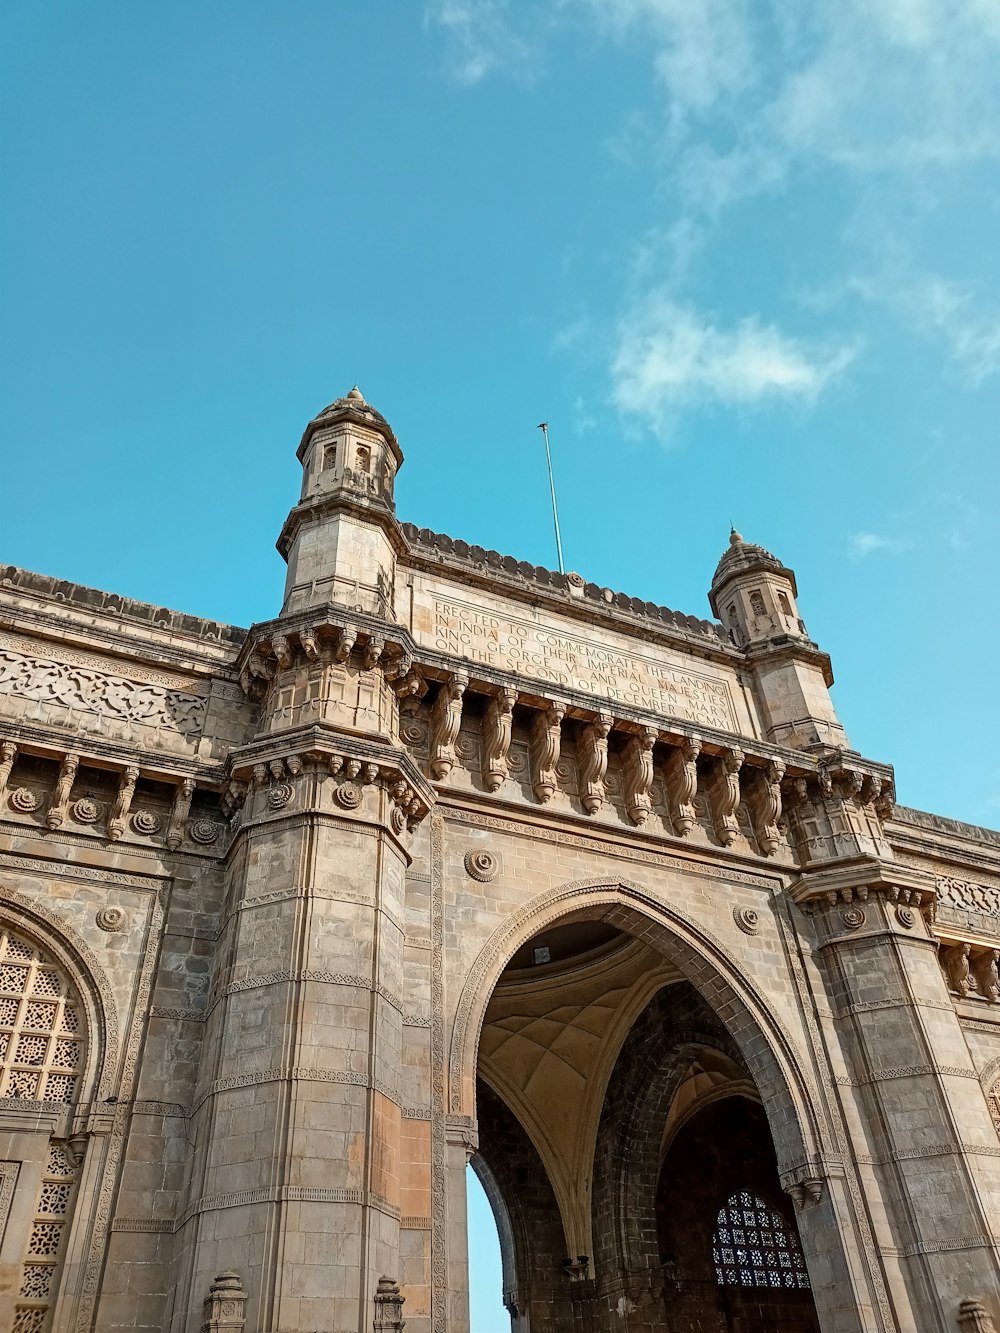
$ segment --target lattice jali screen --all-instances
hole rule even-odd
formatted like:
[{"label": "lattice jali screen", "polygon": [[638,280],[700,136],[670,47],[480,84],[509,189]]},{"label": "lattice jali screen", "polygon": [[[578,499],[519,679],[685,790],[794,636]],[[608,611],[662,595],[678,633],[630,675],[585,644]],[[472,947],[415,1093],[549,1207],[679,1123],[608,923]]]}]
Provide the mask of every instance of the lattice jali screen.
[{"label": "lattice jali screen", "polygon": [[1000,1135],[1000,1081],[996,1081],[991,1089],[987,1097],[989,1109],[993,1123],[999,1137]]},{"label": "lattice jali screen", "polygon": [[778,1212],[747,1190],[732,1195],[719,1212],[713,1239],[713,1260],[719,1285],[780,1290],[810,1288],[798,1236],[786,1224]]},{"label": "lattice jali screen", "polygon": [[71,1104],[76,1097],[82,1062],[81,1020],[76,996],[67,978],[43,952],[0,927],[0,1098],[15,1098]]},{"label": "lattice jali screen", "polygon": [[13,1329],[27,1333],[43,1329],[56,1287],[56,1278],[70,1207],[75,1169],[62,1145],[51,1144],[36,1204],[35,1215],[28,1238],[14,1318]]}]

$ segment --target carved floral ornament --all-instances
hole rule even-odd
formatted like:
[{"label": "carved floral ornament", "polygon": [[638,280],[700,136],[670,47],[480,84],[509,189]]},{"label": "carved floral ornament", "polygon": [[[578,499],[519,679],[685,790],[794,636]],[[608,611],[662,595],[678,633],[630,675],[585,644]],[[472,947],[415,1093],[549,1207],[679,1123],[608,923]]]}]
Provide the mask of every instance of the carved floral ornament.
[{"label": "carved floral ornament", "polygon": [[476,849],[465,853],[464,864],[467,872],[472,878],[482,882],[489,882],[497,878],[501,869],[500,859],[497,855],[486,849]]}]

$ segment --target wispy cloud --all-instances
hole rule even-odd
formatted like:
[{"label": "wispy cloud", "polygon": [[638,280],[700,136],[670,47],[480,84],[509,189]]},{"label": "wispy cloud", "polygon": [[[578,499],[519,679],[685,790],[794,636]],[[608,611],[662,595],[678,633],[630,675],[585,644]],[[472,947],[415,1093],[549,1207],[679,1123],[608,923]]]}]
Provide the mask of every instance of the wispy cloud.
[{"label": "wispy cloud", "polygon": [[852,557],[860,559],[879,553],[893,555],[897,555],[906,551],[910,545],[909,541],[892,537],[884,533],[861,531],[850,534],[847,541],[848,552]]},{"label": "wispy cloud", "polygon": [[856,355],[853,346],[818,347],[750,317],[726,329],[693,308],[661,295],[648,300],[621,319],[612,366],[613,395],[616,407],[666,435],[679,408],[692,404],[746,406],[774,399],[812,403]]},{"label": "wispy cloud", "polygon": [[535,46],[523,34],[507,0],[433,0],[425,9],[425,21],[440,26],[447,41],[447,63],[450,74],[457,82],[473,86],[492,73],[523,75],[533,68]]}]

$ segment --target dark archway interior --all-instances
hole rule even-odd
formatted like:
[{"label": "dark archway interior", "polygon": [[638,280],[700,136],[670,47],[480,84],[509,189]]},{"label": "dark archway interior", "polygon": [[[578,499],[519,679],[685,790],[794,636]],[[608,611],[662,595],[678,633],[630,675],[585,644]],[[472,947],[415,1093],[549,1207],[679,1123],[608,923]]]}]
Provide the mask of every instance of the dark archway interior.
[{"label": "dark archway interior", "polygon": [[[669,1317],[664,1327],[676,1333],[819,1333],[812,1296],[806,1285],[791,1202],[780,1188],[774,1152],[763,1108],[738,1095],[709,1103],[678,1128],[664,1160],[656,1193],[657,1233],[665,1281],[664,1298]],[[728,1211],[721,1232],[717,1225],[720,1212],[735,1195],[747,1196],[765,1207],[742,1207],[743,1200]],[[781,1226],[757,1225],[776,1220]]]},{"label": "dark archway interior", "polygon": [[[561,1213],[542,1157],[515,1111],[481,1078],[477,1085],[480,1150],[506,1209],[512,1254],[505,1254],[505,1294],[515,1333],[529,1327],[532,1333],[618,1333],[819,1333],[790,1199],[781,1191],[770,1128],[736,1044],[690,983],[678,982],[661,987],[635,1019],[620,1049],[604,1093],[588,1189],[594,1255],[569,1255]],[[563,957],[551,961],[563,972],[577,954],[591,967],[620,944],[616,939],[550,932]],[[527,951],[517,970],[519,986],[533,964]],[[566,1105],[566,1117],[579,1115],[580,1106]]]}]

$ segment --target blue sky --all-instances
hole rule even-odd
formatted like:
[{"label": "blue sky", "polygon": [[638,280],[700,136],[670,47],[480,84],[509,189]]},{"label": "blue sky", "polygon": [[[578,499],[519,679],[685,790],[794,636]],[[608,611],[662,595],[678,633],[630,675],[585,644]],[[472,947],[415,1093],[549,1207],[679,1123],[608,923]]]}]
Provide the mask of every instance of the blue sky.
[{"label": "blue sky", "polygon": [[395,426],[408,460],[397,491],[401,517],[544,564],[554,564],[539,420],[550,420],[568,565],[593,580],[698,615],[731,521],[797,569],[801,606],[813,636],[833,655],[838,709],[857,748],[895,764],[901,801],[976,822],[1000,824],[1000,724],[994,695],[1000,619],[995,609],[1000,391],[1000,3],[996,0],[844,0],[819,6],[744,0],[465,0],[137,5],[16,0],[5,9],[2,55],[4,489],[1,560],[241,624],[270,616],[279,605],[283,570],[272,543],[299,487],[293,449],[309,416],[356,381]]}]

